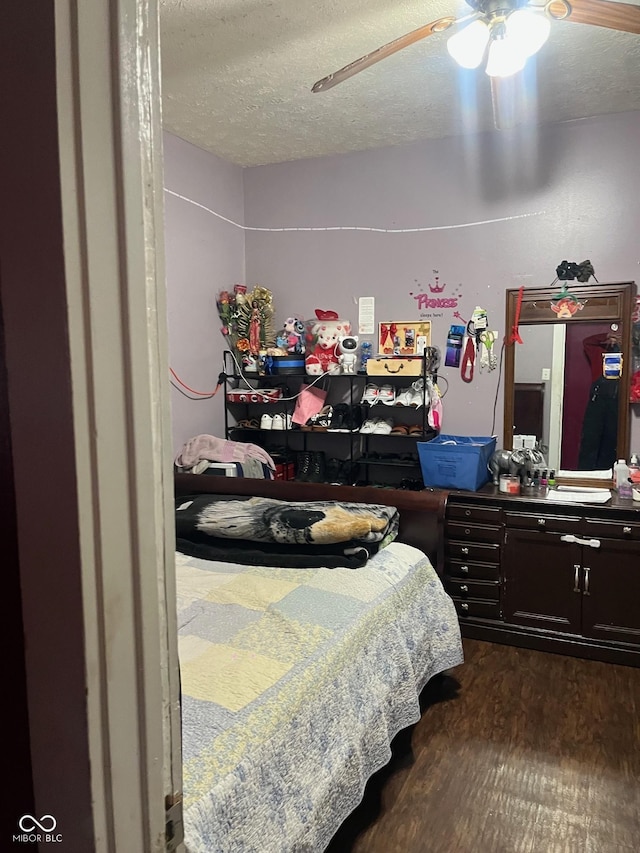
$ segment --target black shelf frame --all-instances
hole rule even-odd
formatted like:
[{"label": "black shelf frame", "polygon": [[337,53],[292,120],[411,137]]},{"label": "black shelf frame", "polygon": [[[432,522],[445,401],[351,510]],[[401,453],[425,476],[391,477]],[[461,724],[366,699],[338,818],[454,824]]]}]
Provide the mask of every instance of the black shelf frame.
[{"label": "black shelf frame", "polygon": [[[239,373],[234,359],[229,351],[224,351],[223,358],[225,374],[234,384],[230,386],[225,383],[224,418],[225,435],[227,439],[249,441],[249,436],[255,436],[266,450],[282,457],[285,463],[293,461],[299,453],[315,452],[318,435],[326,441],[326,436],[349,438],[347,457],[333,456],[349,468],[351,480],[370,484],[369,468],[415,469],[421,467],[415,443],[433,436],[427,420],[428,411],[426,382],[423,381],[421,413],[421,434],[363,433],[359,431],[309,430],[288,427],[285,418],[285,428],[281,430],[236,426],[241,410],[248,417],[251,409],[259,422],[263,413],[276,413],[293,414],[296,396],[302,385],[313,384],[328,393],[337,383],[348,382],[347,406],[363,408],[362,421],[381,415],[383,411],[389,410],[388,417],[396,417],[399,411],[415,412],[417,407],[361,403],[365,387],[370,384],[407,388],[419,378],[437,380],[437,373],[428,373],[426,355],[422,359],[422,370],[418,376],[374,375],[359,372],[351,374],[323,374],[320,379],[304,374],[275,374]],[[282,387],[283,399],[270,402],[235,402],[227,399],[227,390],[240,388],[245,382],[247,389]],[[403,448],[410,439],[415,452],[414,460],[388,460],[376,458],[371,446],[381,440],[401,443]],[[282,442],[275,446],[268,440],[276,435]],[[402,385],[398,385],[398,379],[403,380]],[[229,422],[231,413],[234,423]]]}]

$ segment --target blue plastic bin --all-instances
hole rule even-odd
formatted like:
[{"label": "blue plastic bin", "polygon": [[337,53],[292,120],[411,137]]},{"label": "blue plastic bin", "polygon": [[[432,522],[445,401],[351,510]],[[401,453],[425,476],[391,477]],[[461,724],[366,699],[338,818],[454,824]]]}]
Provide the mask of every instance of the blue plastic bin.
[{"label": "blue plastic bin", "polygon": [[491,479],[488,463],[496,447],[496,438],[484,436],[461,436],[441,434],[429,442],[418,442],[417,447],[425,486],[432,487],[476,491]]}]

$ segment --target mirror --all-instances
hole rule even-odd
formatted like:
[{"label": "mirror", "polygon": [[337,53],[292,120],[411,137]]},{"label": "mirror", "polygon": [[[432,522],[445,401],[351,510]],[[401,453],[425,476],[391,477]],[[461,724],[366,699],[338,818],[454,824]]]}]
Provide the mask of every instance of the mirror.
[{"label": "mirror", "polygon": [[[538,442],[548,447],[545,454],[550,469],[585,473],[580,481],[585,483],[596,478],[595,471],[610,469],[617,458],[628,458],[630,422],[629,393],[631,369],[631,329],[636,287],[633,282],[610,284],[582,284],[567,280],[549,287],[507,291],[506,317],[507,343],[505,353],[504,448],[513,449],[515,435],[535,435]],[[517,326],[522,343],[509,343]],[[603,377],[603,356],[606,352],[607,372],[611,378]],[[615,375],[620,354],[622,358],[622,375]]]}]

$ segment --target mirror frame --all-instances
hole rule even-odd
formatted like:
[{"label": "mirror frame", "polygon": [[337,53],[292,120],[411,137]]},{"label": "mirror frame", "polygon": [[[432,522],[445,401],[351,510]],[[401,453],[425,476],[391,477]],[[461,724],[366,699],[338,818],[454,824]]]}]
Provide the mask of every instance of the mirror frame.
[{"label": "mirror frame", "polygon": [[[631,370],[631,350],[632,316],[635,306],[636,286],[634,281],[602,284],[589,283],[585,284],[568,281],[569,291],[585,301],[584,308],[573,316],[570,321],[558,318],[550,309],[550,302],[559,292],[564,282],[556,282],[552,287],[523,289],[519,322],[519,326],[563,323],[567,322],[578,323],[602,321],[620,323],[622,335],[623,370],[620,387],[618,421],[617,458],[628,458],[630,438],[630,405],[629,401]],[[514,393],[515,383],[515,349],[519,344],[510,342],[514,327],[520,289],[508,289],[506,293],[506,313],[503,448],[511,451],[513,444]],[[566,483],[577,485],[591,485],[610,486],[612,482],[587,477],[566,479]],[[597,297],[599,304],[593,302]]]}]

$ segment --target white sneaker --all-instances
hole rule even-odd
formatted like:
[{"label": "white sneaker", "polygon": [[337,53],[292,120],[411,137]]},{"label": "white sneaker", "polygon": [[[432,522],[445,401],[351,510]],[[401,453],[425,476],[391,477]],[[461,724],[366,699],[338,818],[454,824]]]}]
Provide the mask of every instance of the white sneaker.
[{"label": "white sneaker", "polygon": [[373,405],[378,402],[378,396],[379,390],[378,386],[371,384],[367,384],[364,390],[363,396],[360,403],[367,403]]},{"label": "white sneaker", "polygon": [[390,385],[382,385],[379,389],[377,402],[382,403],[386,405],[393,405],[395,402],[395,392],[394,388]]},{"label": "white sneaker", "polygon": [[264,413],[261,418],[260,423],[260,428],[265,430],[269,430],[273,428],[273,416],[267,413]]},{"label": "white sneaker", "polygon": [[428,396],[422,378],[412,383],[411,389],[412,395],[409,405],[412,407],[419,408],[428,400]]},{"label": "white sneaker", "polygon": [[412,387],[409,387],[400,392],[396,397],[395,402],[395,406],[411,406],[416,392]]},{"label": "white sneaker", "polygon": [[277,413],[273,415],[271,427],[272,430],[283,430],[291,428],[291,416],[284,413]]},{"label": "white sneaker", "polygon": [[362,426],[359,431],[361,433],[373,433],[380,419],[378,418],[369,419],[365,420]]},{"label": "white sneaker", "polygon": [[389,419],[379,419],[372,432],[376,435],[389,435],[394,425],[392,420],[388,418]]}]

